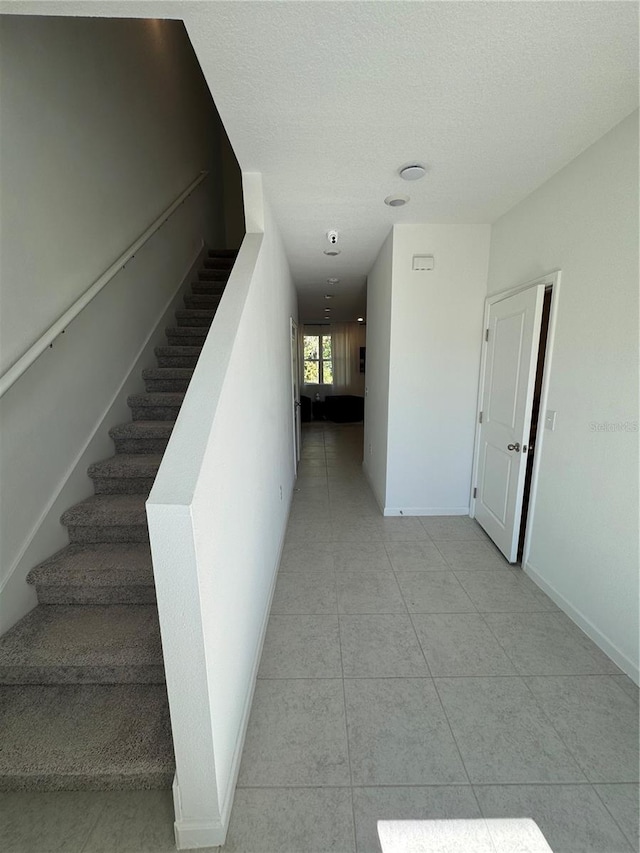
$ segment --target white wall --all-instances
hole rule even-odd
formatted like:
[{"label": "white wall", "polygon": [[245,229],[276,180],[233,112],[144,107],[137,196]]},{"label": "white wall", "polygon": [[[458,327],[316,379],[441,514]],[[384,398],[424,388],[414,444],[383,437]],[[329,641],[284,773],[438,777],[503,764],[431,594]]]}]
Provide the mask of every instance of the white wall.
[{"label": "white wall", "polygon": [[555,432],[544,431],[540,475],[527,570],[598,644],[638,681],[638,308],[638,112],[625,120],[493,225],[488,290],[495,293],[559,268],[562,278],[547,408],[558,411]]},{"label": "white wall", "polygon": [[367,357],[365,383],[364,455],[363,468],[378,502],[382,508],[386,507],[389,398],[391,317],[391,307],[394,234],[393,229],[383,244],[367,279],[367,320],[366,339]]},{"label": "white wall", "polygon": [[245,175],[245,202],[248,230],[201,356],[147,504],[177,766],[176,805],[176,836],[181,848],[224,843],[267,619],[287,520],[294,479],[291,409],[290,317],[298,318],[295,292],[278,229],[262,199],[260,175]]},{"label": "white wall", "polygon": [[[371,442],[373,453],[367,457],[377,465],[377,478],[372,477],[376,494],[386,515],[442,515],[467,514],[469,507],[478,376],[490,233],[488,225],[394,225],[391,278],[385,249],[369,280],[367,379],[370,400],[374,393],[375,411],[369,402],[365,459]],[[375,422],[384,416],[385,369],[388,373],[388,433],[386,439],[386,489],[381,500],[383,462],[375,457],[381,450],[381,436],[373,435],[382,426]],[[435,255],[433,271],[413,271],[413,254]],[[388,367],[379,363],[380,358],[388,358]],[[385,349],[384,332],[390,337]],[[381,323],[391,331],[379,330]]]},{"label": "white wall", "polygon": [[62,510],[93,492],[85,464],[114,453],[107,428],[130,417],[125,395],[142,387],[138,367],[154,365],[152,346],[163,338],[163,331],[153,333],[206,238],[213,246],[225,244],[218,160],[218,119],[181,23],[67,18],[4,17],[0,28],[2,145],[0,149],[0,231],[1,365],[6,370],[73,302],[204,168],[212,173],[153,238],[3,397],[0,410],[0,467],[2,531],[0,557],[0,631],[6,629],[35,603],[33,590],[23,582],[29,568],[67,543],[66,532],[57,521]]}]

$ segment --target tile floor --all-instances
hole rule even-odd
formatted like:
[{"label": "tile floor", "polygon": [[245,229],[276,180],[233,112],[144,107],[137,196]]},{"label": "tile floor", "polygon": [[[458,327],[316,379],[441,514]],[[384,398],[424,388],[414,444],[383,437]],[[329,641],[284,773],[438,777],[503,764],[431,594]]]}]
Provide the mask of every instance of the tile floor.
[{"label": "tile floor", "polygon": [[[301,463],[242,762],[226,852],[241,853],[377,853],[376,820],[382,818],[534,817],[555,853],[617,853],[638,849],[638,689],[520,570],[509,567],[475,523],[466,518],[382,518],[361,471],[362,427],[311,425],[305,431]],[[170,792],[88,793],[0,794],[0,851],[7,853],[167,853],[174,850]]]},{"label": "tile floor", "polygon": [[226,850],[238,853],[374,853],[378,851],[375,825],[378,818],[534,817],[556,853],[611,853],[638,850],[638,690],[596,646],[517,568],[510,567],[475,523],[467,518],[382,518],[361,471],[362,428],[314,424],[305,429],[301,464],[259,674]]}]

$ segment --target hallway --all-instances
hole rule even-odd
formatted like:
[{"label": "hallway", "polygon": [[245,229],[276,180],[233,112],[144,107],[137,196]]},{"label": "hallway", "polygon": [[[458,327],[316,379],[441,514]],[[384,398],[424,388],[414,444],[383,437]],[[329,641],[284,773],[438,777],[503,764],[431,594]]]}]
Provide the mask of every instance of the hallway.
[{"label": "hallway", "polygon": [[305,429],[300,467],[245,746],[226,850],[242,853],[377,852],[377,818],[534,817],[556,853],[581,850],[596,853],[637,850],[637,688],[521,571],[507,564],[475,523],[467,518],[382,518],[362,473],[362,428],[357,425],[310,424]]}]

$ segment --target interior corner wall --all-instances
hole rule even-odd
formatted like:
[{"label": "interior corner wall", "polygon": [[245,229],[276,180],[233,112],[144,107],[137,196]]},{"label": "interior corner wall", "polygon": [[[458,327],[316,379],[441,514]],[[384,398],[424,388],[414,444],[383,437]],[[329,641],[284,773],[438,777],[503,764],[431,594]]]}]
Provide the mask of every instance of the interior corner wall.
[{"label": "interior corner wall", "polygon": [[151,239],[4,396],[0,405],[0,473],[2,517],[0,560],[0,631],[9,627],[36,602],[24,579],[30,567],[67,543],[66,532],[57,521],[61,502],[68,506],[92,493],[91,481],[76,467],[94,436],[99,459],[114,452],[104,414],[118,410],[122,421],[130,416],[125,401],[131,370],[205,241],[218,246],[224,243],[219,144],[219,119],[182,24],[172,21],[26,17],[5,15],[0,24],[1,125],[0,168],[0,370],[12,365],[38,338],[204,169],[211,174]]},{"label": "interior corner wall", "polygon": [[639,585],[638,554],[638,115],[636,111],[493,225],[489,273],[489,292],[495,293],[559,268],[562,273],[547,407],[557,412],[555,432],[544,431],[527,570],[570,616],[637,681]]},{"label": "interior corner wall", "polygon": [[232,249],[239,249],[246,231],[243,198],[242,174],[226,132],[221,124],[220,142],[223,190],[226,247]]},{"label": "interior corner wall", "polygon": [[367,283],[365,405],[363,470],[369,481],[377,501],[381,508],[386,506],[387,479],[387,451],[389,404],[389,384],[393,245],[394,235],[392,230],[385,241],[368,276]]},{"label": "interior corner wall", "polygon": [[[489,250],[490,225],[394,225],[392,278],[388,421],[388,452],[385,515],[445,515],[468,514],[469,508],[478,381]],[[417,255],[434,255],[434,269],[430,271],[413,271],[412,258]]]}]

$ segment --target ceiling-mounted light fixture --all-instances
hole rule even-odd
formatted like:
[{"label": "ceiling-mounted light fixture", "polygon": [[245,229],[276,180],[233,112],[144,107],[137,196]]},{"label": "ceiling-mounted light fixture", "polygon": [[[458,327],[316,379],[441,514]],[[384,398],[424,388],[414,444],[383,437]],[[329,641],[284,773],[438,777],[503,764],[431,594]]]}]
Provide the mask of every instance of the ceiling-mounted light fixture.
[{"label": "ceiling-mounted light fixture", "polygon": [[340,279],[335,277],[331,277],[327,279],[327,283],[330,285],[335,285],[339,283]]},{"label": "ceiling-mounted light fixture", "polygon": [[325,294],[324,298],[326,299],[324,300],[330,300],[334,298],[332,294]]},{"label": "ceiling-mounted light fixture", "polygon": [[340,254],[340,250],[335,248],[330,248],[332,249],[326,249],[324,250],[324,254],[328,256],[336,256]]},{"label": "ceiling-mounted light fixture", "polygon": [[405,205],[410,199],[408,196],[400,194],[396,194],[388,196],[384,199],[384,203],[392,207],[399,207]]},{"label": "ceiling-mounted light fixture", "polygon": [[364,318],[362,317],[358,317],[357,320],[357,322],[364,322]]},{"label": "ceiling-mounted light fixture", "polygon": [[419,163],[412,163],[402,167],[398,170],[401,178],[408,181],[413,181],[418,180],[426,175],[426,167]]}]

